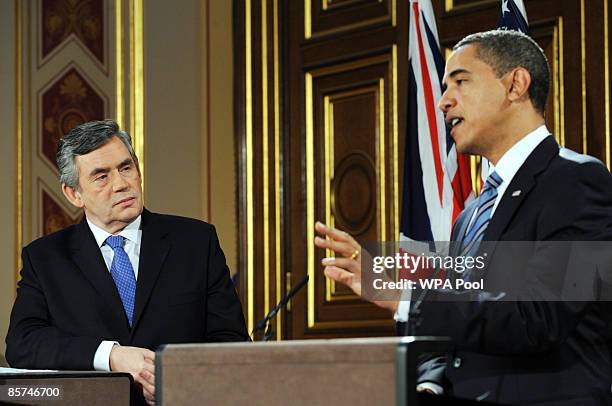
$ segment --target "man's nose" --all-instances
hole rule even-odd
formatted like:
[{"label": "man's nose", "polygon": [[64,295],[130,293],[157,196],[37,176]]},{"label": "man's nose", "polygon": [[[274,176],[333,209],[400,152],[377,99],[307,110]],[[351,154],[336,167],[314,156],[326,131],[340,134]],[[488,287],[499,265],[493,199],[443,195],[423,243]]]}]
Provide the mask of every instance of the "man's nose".
[{"label": "man's nose", "polygon": [[128,183],[121,174],[118,170],[113,172],[112,181],[113,190],[116,191],[120,191],[126,189],[129,185]]},{"label": "man's nose", "polygon": [[447,113],[449,109],[453,106],[454,102],[454,98],[450,97],[448,93],[448,90],[445,90],[442,95],[438,103],[438,107],[443,113]]}]

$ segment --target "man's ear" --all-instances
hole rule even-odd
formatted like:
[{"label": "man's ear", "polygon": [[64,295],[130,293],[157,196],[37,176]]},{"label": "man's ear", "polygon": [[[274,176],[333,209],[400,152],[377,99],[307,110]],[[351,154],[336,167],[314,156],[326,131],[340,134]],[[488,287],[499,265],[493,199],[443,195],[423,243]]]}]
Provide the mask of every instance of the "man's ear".
[{"label": "man's ear", "polygon": [[531,83],[531,75],[525,68],[519,67],[514,69],[508,73],[508,96],[509,100],[513,102],[521,99],[524,97],[528,97],[528,90]]},{"label": "man's ear", "polygon": [[79,208],[83,208],[85,206],[84,205],[81,194],[75,189],[65,184],[62,184],[62,191],[64,195],[68,200],[71,204]]}]

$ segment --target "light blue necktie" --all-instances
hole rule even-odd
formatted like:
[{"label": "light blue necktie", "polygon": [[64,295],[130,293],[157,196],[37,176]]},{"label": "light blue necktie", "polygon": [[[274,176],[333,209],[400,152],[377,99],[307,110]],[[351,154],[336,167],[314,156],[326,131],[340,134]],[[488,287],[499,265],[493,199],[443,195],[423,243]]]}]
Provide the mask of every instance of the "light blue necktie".
[{"label": "light blue necktie", "polygon": [[484,233],[489,224],[495,202],[498,195],[497,189],[503,181],[496,172],[492,172],[487,179],[483,190],[478,199],[476,213],[470,226],[462,242],[461,256],[475,256],[478,250],[480,243],[483,239]]},{"label": "light blue necktie", "polygon": [[132,265],[128,256],[123,247],[125,238],[122,236],[109,236],[106,240],[106,244],[113,249],[114,255],[110,271],[114,280],[130,325],[132,325],[136,287],[136,281]]}]

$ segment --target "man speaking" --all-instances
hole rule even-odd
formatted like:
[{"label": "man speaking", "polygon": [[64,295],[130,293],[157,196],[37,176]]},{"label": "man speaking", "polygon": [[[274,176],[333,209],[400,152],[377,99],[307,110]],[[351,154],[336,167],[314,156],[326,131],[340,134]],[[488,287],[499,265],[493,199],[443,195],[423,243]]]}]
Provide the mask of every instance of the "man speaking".
[{"label": "man speaking", "polygon": [[[499,246],[490,258],[484,277],[485,283],[520,279],[524,276],[542,290],[531,290],[533,296],[514,301],[502,301],[495,298],[470,301],[453,301],[452,292],[428,292],[433,300],[422,302],[422,317],[415,331],[419,335],[451,336],[458,349],[453,357],[433,359],[421,366],[420,382],[432,391],[444,390],[461,397],[511,404],[532,405],[598,405],[611,403],[612,357],[610,334],[612,312],[606,302],[550,301],[539,299],[538,295],[550,290],[563,269],[541,265],[544,260],[555,259],[555,241],[589,241],[610,239],[612,228],[612,175],[598,160],[560,147],[545,126],[544,113],[550,79],[548,64],[543,51],[531,38],[515,31],[495,30],[471,35],[458,42],[447,63],[444,78],[445,90],[439,103],[459,152],[484,156],[494,165],[480,196],[461,213],[453,227],[452,238],[460,249],[455,255],[475,257],[483,241],[536,241],[538,249],[529,255],[510,258],[511,267],[492,266],[509,253]],[[326,276],[351,287],[357,294],[362,292],[360,246],[350,235],[318,223],[315,243],[318,247],[335,250],[339,257],[323,259]],[[407,321],[409,302],[388,301],[375,303],[396,313],[396,321]]]},{"label": "man speaking", "polygon": [[213,226],[198,220],[149,212],[143,208],[142,184],[137,158],[131,146],[131,139],[113,120],[87,122],[75,128],[59,141],[57,160],[63,193],[71,204],[84,210],[84,218],[80,223],[32,242],[22,252],[23,267],[6,340],[6,359],[12,367],[44,369],[86,370],[91,369],[129,372],[142,387],[146,401],[153,404],[155,391],[154,351],[160,344],[193,342],[246,341],[248,337],[239,299],[231,282],[223,253]]}]

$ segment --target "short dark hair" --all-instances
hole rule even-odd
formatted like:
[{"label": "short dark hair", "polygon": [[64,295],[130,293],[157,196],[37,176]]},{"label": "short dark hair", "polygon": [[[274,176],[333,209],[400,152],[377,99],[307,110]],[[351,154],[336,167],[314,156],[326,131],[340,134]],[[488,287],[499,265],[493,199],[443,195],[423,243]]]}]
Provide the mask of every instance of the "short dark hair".
[{"label": "short dark hair", "polygon": [[516,67],[522,67],[530,73],[532,81],[528,90],[529,97],[537,111],[544,115],[550,84],[550,72],[548,62],[543,50],[531,37],[519,31],[504,29],[498,29],[489,31],[472,34],[465,37],[454,46],[453,50],[472,44],[477,45],[476,50],[477,57],[490,66],[499,78]]},{"label": "short dark hair", "polygon": [[73,129],[59,140],[56,161],[59,171],[60,182],[75,189],[79,188],[79,174],[75,159],[77,155],[84,155],[97,149],[108,142],[114,136],[118,137],[127,147],[135,163],[137,163],[137,158],[131,144],[131,137],[125,132],[120,130],[118,124],[112,120],[105,120],[101,121],[92,121],[81,124]]}]

